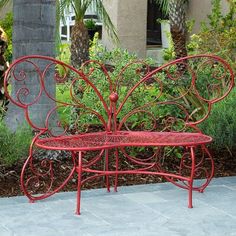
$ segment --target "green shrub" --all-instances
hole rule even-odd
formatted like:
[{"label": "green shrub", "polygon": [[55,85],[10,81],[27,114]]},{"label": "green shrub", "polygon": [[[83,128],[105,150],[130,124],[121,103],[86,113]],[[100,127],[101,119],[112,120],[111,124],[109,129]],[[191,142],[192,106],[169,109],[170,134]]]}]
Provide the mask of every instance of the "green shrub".
[{"label": "green shrub", "polygon": [[96,28],[96,22],[92,19],[87,19],[89,20],[85,20],[84,23],[86,28],[90,30],[95,30]]},{"label": "green shrub", "polygon": [[190,37],[190,41],[188,45],[188,50],[189,54],[206,53],[212,53],[220,56],[228,61],[234,69],[236,69],[235,65],[236,55],[235,57],[236,47],[236,23],[235,19],[236,15],[236,1],[229,1],[229,9],[226,15],[222,15],[221,2],[223,0],[212,0],[212,11],[208,17],[208,22],[201,22],[201,29],[199,33],[195,34]]},{"label": "green shrub", "polygon": [[[59,56],[58,54],[57,59],[67,64],[70,64],[70,55],[71,57],[70,50],[70,45],[66,43],[61,43],[59,46]],[[63,67],[59,65],[57,65],[57,70],[59,74],[59,75],[63,77],[64,76],[66,72],[64,68],[65,67]]]},{"label": "green shrub", "polygon": [[1,164],[9,166],[13,165],[19,160],[24,157],[27,157],[28,153],[29,146],[32,139],[32,132],[29,128],[25,126],[20,128],[14,133],[8,129],[4,123],[0,121],[0,148],[1,146],[0,153],[0,164]]},{"label": "green shrub", "polygon": [[12,12],[7,14],[6,14],[5,18],[1,20],[0,21],[0,25],[4,30],[7,36],[8,40],[8,47],[5,53],[6,60],[10,62],[12,61],[12,35],[13,21],[13,17]]},{"label": "green shrub", "polygon": [[229,96],[223,100],[218,103],[216,103],[213,107],[212,111],[208,119],[203,122],[199,127],[202,129],[203,133],[204,133],[213,137],[214,141],[212,144],[212,147],[217,150],[219,150],[223,148],[226,149],[231,150],[235,149],[236,145],[236,115],[235,111],[236,103],[236,92],[234,89]]}]

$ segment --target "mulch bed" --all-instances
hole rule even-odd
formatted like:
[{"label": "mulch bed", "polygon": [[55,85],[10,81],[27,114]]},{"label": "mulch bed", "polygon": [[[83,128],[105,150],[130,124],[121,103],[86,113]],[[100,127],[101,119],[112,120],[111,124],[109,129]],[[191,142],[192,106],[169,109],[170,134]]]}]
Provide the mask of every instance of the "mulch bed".
[{"label": "mulch bed", "polygon": [[[5,166],[0,166],[0,197],[8,197],[13,196],[22,195],[22,192],[20,188],[20,175],[21,169],[23,165],[23,161],[19,161],[17,164],[10,168],[8,168]],[[215,177],[232,176],[236,176],[236,159],[234,154],[236,151],[231,153],[224,151],[215,153],[211,151],[213,155],[215,162]],[[124,185],[133,185],[149,183],[156,183],[165,181],[162,177],[158,176],[150,175],[146,176],[142,175],[124,175],[119,177],[119,186]],[[67,159],[56,160],[54,166],[58,170],[55,176],[56,184],[60,185],[66,178],[71,169],[71,161]],[[83,189],[88,189],[105,187],[104,182],[101,178],[97,178],[87,182],[83,185]],[[67,184],[62,191],[76,191],[77,187],[77,181],[75,175]],[[168,168],[175,168],[173,160],[167,163]],[[127,161],[123,163],[119,163],[122,165],[127,165]],[[39,159],[36,164],[40,165],[41,161]]]}]

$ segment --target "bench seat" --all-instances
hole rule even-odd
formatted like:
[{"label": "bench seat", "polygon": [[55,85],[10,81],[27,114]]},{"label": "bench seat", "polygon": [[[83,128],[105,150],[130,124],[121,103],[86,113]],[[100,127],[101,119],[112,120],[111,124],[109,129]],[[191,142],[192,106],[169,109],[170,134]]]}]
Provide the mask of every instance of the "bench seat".
[{"label": "bench seat", "polygon": [[212,142],[212,137],[199,133],[177,132],[148,132],[134,131],[130,132],[126,131],[119,131],[115,133],[100,132],[90,133],[80,135],[66,136],[62,136],[57,138],[53,137],[40,139],[36,140],[35,144],[39,147],[44,149],[57,150],[80,151],[95,150],[111,148],[131,146],[186,146],[195,146]]}]

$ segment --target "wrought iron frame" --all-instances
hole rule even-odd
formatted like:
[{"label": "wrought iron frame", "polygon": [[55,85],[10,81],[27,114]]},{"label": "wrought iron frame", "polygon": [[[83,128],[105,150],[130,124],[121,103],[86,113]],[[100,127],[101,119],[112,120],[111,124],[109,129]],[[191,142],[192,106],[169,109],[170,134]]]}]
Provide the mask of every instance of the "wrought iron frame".
[{"label": "wrought iron frame", "polygon": [[[176,60],[151,71],[148,65],[142,61],[131,62],[118,73],[114,79],[104,65],[96,61],[88,61],[78,70],[58,60],[45,56],[32,55],[19,58],[12,63],[6,73],[4,85],[6,93],[12,103],[24,109],[26,119],[32,128],[37,131],[30,146],[29,155],[22,169],[21,178],[22,190],[31,202],[44,199],[54,194],[62,189],[76,172],[78,174],[76,214],[80,214],[81,187],[85,182],[105,175],[106,189],[110,192],[111,176],[114,176],[114,190],[117,191],[119,175],[128,174],[149,174],[161,176],[178,187],[188,190],[188,207],[192,209],[192,191],[203,192],[213,177],[214,171],[214,161],[206,145],[212,141],[211,137],[203,134],[197,125],[208,118],[213,104],[225,98],[234,86],[234,74],[229,64],[219,57],[212,55],[200,55],[190,56]],[[91,114],[97,117],[103,127],[104,131],[71,135],[68,131],[68,127],[57,122],[60,133],[55,133],[51,127],[51,118],[60,107],[70,107],[83,110],[82,114]],[[34,147],[51,150],[63,150],[71,152],[72,168],[70,173],[60,186],[53,189],[54,175],[53,160],[42,160],[41,165],[47,171],[38,171],[34,164]],[[176,169],[176,173],[170,173],[162,168],[163,149],[171,147],[182,147],[180,163]],[[45,96],[54,102],[54,106],[48,110],[44,125],[37,125],[31,117],[31,107],[40,102],[41,96]],[[71,102],[60,101],[47,90],[47,79],[53,79],[58,83],[69,83]],[[102,108],[105,115],[93,108],[87,106],[77,94],[75,87],[83,91],[87,88],[93,91]],[[154,82],[157,86],[156,95],[138,106],[132,104],[131,96],[139,89],[143,92],[153,86]],[[168,116],[164,118],[161,127],[155,112],[162,106],[174,106],[183,112],[183,117]],[[141,123],[139,131],[130,129],[129,118],[140,113],[146,114],[151,119],[152,127],[147,128]],[[180,90],[171,95],[172,100],[162,98],[167,96],[165,90],[169,85],[164,84],[167,80],[174,84],[180,81],[188,83],[187,88]],[[150,156],[142,158],[127,152],[128,147],[154,147],[153,152]],[[107,98],[102,95],[94,74],[95,70],[103,74],[109,93]],[[31,192],[32,188],[36,189],[40,184],[41,178],[49,178],[49,183],[44,193],[35,195]],[[125,170],[120,169],[120,154],[136,167]],[[205,70],[212,81],[208,84],[198,84],[200,78],[197,74]],[[190,111],[188,96],[194,96],[203,108],[195,107]],[[125,72],[132,70],[138,81],[125,81],[126,77]],[[30,90],[30,83],[34,78],[37,82],[38,94],[32,94]],[[86,160],[84,152],[99,150],[98,154],[90,160]],[[53,77],[48,75],[49,70],[53,70],[59,66],[65,73],[61,76],[56,72]],[[101,170],[94,169],[94,165],[103,159],[105,160],[105,167]],[[193,185],[196,177],[205,177],[204,181],[198,186]],[[115,156],[115,170],[109,167],[111,154]],[[127,103],[131,103],[131,108],[127,113],[121,114]],[[14,91],[8,92],[8,84],[17,84]],[[27,65],[36,74],[32,77],[28,76]],[[123,87],[127,88],[126,94],[120,99],[119,95]],[[85,179],[81,177],[84,172],[93,174]],[[199,157],[195,158],[197,148]],[[176,124],[181,121],[181,128]],[[200,109],[203,114],[197,114]],[[179,130],[175,131],[176,125]]]}]

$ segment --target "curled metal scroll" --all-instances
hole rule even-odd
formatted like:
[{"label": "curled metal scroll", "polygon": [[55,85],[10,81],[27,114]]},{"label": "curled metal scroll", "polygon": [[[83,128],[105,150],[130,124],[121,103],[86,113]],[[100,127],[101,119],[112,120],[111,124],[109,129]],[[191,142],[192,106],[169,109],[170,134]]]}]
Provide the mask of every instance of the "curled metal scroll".
[{"label": "curled metal scroll", "polygon": [[[44,159],[39,166],[35,166],[33,153],[35,140],[44,136],[57,137],[74,134],[79,134],[84,132],[80,122],[87,119],[86,127],[96,120],[96,125],[102,126],[104,131],[108,133],[126,130],[130,131],[167,132],[184,132],[191,129],[195,132],[201,132],[196,126],[208,117],[213,105],[228,95],[234,85],[234,74],[229,65],[221,58],[211,55],[199,55],[182,58],[166,64],[151,71],[147,63],[140,61],[131,62],[114,75],[106,66],[96,61],[88,61],[78,70],[62,62],[49,57],[32,55],[23,57],[15,61],[6,72],[4,87],[11,102],[25,110],[26,119],[33,128],[39,132],[33,140],[29,156],[23,168],[21,181],[25,194],[32,200],[42,199],[51,195],[60,190],[69,180],[76,170],[77,154],[72,151],[72,169],[68,176],[59,187],[54,188],[54,167],[51,160]],[[200,153],[195,159],[193,147],[190,147],[191,152],[184,147],[169,149],[169,147],[154,147],[145,157],[141,157],[128,148],[117,147],[114,152],[102,150],[89,160],[84,160],[83,171],[94,173],[98,176],[106,176],[107,186],[109,175],[115,174],[116,186],[118,173],[132,173],[158,174],[162,175],[169,181],[182,188],[203,191],[208,184],[213,175],[214,164],[209,152],[203,144]],[[41,102],[44,98],[48,99],[50,105],[43,126],[37,125],[32,119],[31,108]],[[170,153],[180,157],[174,173],[170,174],[163,166],[165,158],[170,158]],[[48,183],[44,194],[40,197],[32,197],[30,185],[37,190],[41,185],[41,179],[48,178]],[[135,167],[135,171],[131,169],[126,171],[119,170],[119,155],[123,155],[128,162]],[[199,186],[192,187],[191,177],[205,177],[206,181]],[[94,171],[93,166],[102,161],[105,158],[105,170]],[[65,114],[69,120],[73,115],[77,117],[73,121],[75,130],[70,130],[71,124],[61,120],[65,119]],[[110,155],[115,157],[115,171],[110,171]],[[8,84],[12,84],[13,91],[8,92]],[[59,115],[59,109],[64,109],[64,113]],[[36,84],[37,89],[33,89],[32,83]],[[176,183],[175,180],[181,180],[181,183]],[[55,130],[50,126],[53,122]],[[88,177],[84,182],[94,177]],[[196,162],[193,169],[194,160]]]}]

